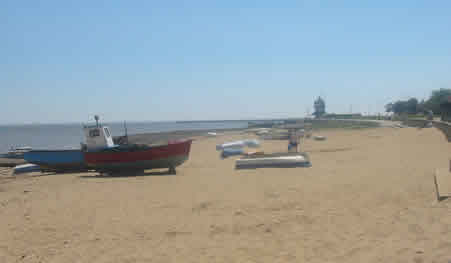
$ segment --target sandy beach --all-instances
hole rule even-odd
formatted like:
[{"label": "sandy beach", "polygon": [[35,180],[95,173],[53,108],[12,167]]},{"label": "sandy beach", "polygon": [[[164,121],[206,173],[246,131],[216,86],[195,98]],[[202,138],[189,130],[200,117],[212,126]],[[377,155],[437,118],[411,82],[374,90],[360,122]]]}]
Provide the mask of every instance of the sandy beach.
[{"label": "sandy beach", "polygon": [[[374,128],[368,129],[322,131],[318,133],[327,137],[326,141],[305,140],[301,148],[311,156],[312,168],[269,168],[250,170],[234,170],[235,157],[222,160],[215,148],[216,144],[236,139],[254,137],[235,131],[213,138],[198,137],[193,143],[189,160],[177,169],[177,175],[167,175],[165,170],[147,171],[145,176],[115,177],[97,177],[95,173],[44,175],[36,174],[11,176],[9,167],[0,169],[0,262],[334,262],[448,262],[451,258],[451,200],[436,201],[432,177],[435,169],[448,169],[451,147],[442,134],[436,129],[396,128]],[[268,152],[287,151],[287,141],[263,141],[261,149]]]}]

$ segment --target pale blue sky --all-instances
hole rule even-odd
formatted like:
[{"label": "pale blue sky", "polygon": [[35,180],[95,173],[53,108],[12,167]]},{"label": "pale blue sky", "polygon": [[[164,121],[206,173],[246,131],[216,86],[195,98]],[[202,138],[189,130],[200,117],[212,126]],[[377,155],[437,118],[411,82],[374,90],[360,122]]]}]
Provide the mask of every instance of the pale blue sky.
[{"label": "pale blue sky", "polygon": [[319,94],[326,98],[327,112],[349,112],[351,104],[354,111],[371,112],[383,111],[383,105],[392,100],[412,97],[426,98],[432,89],[451,88],[451,1],[237,1],[80,1],[7,1],[0,3],[0,74],[1,106],[0,123],[61,122],[77,122],[89,120],[93,114],[100,114],[105,121],[128,120],[186,120],[303,117]]}]

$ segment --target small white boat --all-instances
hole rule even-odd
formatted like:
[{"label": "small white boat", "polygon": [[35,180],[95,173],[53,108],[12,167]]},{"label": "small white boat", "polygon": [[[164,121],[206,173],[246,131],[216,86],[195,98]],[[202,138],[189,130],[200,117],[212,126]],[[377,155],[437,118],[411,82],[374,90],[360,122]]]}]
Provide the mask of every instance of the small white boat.
[{"label": "small white boat", "polygon": [[24,152],[32,150],[32,147],[26,146],[22,146],[20,147],[11,147],[11,150],[9,151],[14,152]]},{"label": "small white boat", "polygon": [[260,142],[258,140],[254,139],[246,139],[248,140],[243,140],[231,142],[226,143],[222,144],[216,146],[216,150],[223,150],[227,148],[236,148],[234,149],[248,147],[257,148],[260,146]]},{"label": "small white boat", "polygon": [[245,157],[240,159],[236,161],[235,169],[244,169],[248,168],[250,169],[262,167],[307,167],[311,166],[310,160],[306,154],[300,153],[278,153],[274,154],[265,154],[257,156]]},{"label": "small white boat", "polygon": [[221,154],[222,159],[223,158],[226,158],[231,156],[240,155],[244,154],[244,152],[243,148],[225,148]]},{"label": "small white boat", "polygon": [[24,154],[24,153],[28,152],[32,150],[32,148],[28,146],[24,146],[22,147],[11,147],[11,149],[5,154],[1,154],[0,157],[3,158],[18,159],[22,159]]},{"label": "small white boat", "polygon": [[19,165],[15,166],[14,170],[14,174],[26,173],[31,172],[36,172],[40,171],[40,167],[39,165],[31,164],[22,164],[24,165]]}]

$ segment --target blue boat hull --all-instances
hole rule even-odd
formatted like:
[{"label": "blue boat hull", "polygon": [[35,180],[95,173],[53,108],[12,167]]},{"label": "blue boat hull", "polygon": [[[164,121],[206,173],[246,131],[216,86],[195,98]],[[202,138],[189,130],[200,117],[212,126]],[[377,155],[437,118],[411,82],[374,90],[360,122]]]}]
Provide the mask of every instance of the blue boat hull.
[{"label": "blue boat hull", "polygon": [[84,153],[80,150],[33,150],[24,154],[24,159],[29,163],[35,164],[41,166],[42,170],[61,171],[79,171],[87,169],[84,159]]}]

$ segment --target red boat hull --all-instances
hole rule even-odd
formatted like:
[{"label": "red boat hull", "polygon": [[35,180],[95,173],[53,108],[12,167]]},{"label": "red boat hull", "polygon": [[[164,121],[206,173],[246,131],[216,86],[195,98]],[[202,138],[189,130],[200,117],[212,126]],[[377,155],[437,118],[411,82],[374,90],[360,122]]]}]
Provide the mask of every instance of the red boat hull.
[{"label": "red boat hull", "polygon": [[104,149],[100,151],[95,151],[85,152],[84,156],[86,164],[91,168],[98,170],[138,170],[162,168],[173,168],[180,165],[188,159],[192,140],[182,141],[170,142],[166,145],[151,146],[135,148],[127,146],[120,146],[109,149]]}]

